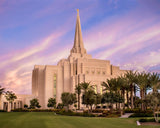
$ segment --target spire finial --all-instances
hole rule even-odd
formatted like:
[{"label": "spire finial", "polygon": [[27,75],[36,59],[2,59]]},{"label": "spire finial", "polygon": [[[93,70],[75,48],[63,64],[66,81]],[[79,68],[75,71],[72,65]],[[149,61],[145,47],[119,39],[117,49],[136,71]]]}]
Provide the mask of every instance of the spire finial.
[{"label": "spire finial", "polygon": [[77,14],[76,27],[75,32],[74,45],[71,51],[71,53],[77,53],[86,54],[86,51],[84,47],[83,42],[81,28],[80,20],[79,13],[79,9],[77,9]]},{"label": "spire finial", "polygon": [[79,9],[77,9],[77,13],[79,16]]}]

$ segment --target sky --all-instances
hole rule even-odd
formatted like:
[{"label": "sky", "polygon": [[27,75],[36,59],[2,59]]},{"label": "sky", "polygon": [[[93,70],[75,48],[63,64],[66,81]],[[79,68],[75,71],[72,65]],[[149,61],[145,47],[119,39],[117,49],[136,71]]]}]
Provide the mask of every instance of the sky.
[{"label": "sky", "polygon": [[19,94],[31,94],[32,71],[35,65],[56,65],[60,59],[67,58],[69,55],[74,42],[74,38],[76,18],[77,13],[75,9],[79,9],[81,22],[82,32],[84,44],[88,54],[91,54],[93,58],[106,60],[110,60],[111,64],[118,66],[122,69],[143,71],[160,73],[160,0],[0,0],[0,85],[6,88],[6,90],[11,90]]}]

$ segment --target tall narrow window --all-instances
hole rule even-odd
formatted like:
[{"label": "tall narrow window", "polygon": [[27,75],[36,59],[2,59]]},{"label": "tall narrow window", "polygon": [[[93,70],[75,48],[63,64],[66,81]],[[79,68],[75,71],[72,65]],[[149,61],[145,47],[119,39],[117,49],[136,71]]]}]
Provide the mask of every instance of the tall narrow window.
[{"label": "tall narrow window", "polygon": [[56,98],[56,90],[57,78],[56,73],[54,76],[54,81],[53,85],[54,83],[53,92],[53,97]]},{"label": "tall narrow window", "polygon": [[101,93],[100,91],[101,95],[103,92],[103,88],[101,84],[100,88],[101,87],[100,89]]},{"label": "tall narrow window", "polygon": [[97,85],[95,85],[94,88],[95,93],[97,94]]}]

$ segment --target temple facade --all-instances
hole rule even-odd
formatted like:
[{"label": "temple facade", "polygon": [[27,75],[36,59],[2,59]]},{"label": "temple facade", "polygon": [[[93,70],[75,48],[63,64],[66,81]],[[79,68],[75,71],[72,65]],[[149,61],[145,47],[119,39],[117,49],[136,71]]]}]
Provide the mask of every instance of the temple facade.
[{"label": "temple facade", "polygon": [[57,65],[35,65],[32,74],[32,94],[33,96],[38,98],[41,105],[43,109],[47,108],[48,100],[50,98],[56,98],[57,103],[61,103],[61,95],[63,92],[67,92],[74,93],[75,91],[75,87],[79,84],[77,83],[86,82],[90,82],[90,84],[95,86],[95,92],[98,93],[102,93],[102,88],[101,83],[107,79],[113,78],[123,74],[127,71],[123,70],[120,70],[119,67],[111,65],[109,60],[101,60],[92,58],[92,56],[88,54],[84,46],[81,29],[80,19],[79,14],[79,10],[77,10],[77,16],[74,41],[73,47],[70,52],[70,54],[67,59],[61,59],[58,63]]}]

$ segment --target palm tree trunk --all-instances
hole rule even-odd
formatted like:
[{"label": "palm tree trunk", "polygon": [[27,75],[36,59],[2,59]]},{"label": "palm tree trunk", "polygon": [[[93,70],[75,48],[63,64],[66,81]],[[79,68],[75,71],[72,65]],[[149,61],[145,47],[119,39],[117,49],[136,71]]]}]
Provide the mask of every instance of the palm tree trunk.
[{"label": "palm tree trunk", "polygon": [[117,106],[118,106],[116,101],[116,109],[116,111],[118,107]]},{"label": "palm tree trunk", "polygon": [[134,95],[136,98],[136,86],[134,84]]},{"label": "palm tree trunk", "polygon": [[142,102],[141,106],[141,110],[144,111],[144,102],[143,104],[144,96],[144,89],[142,88],[140,92],[141,92],[141,98]]},{"label": "palm tree trunk", "polygon": [[91,114],[92,112],[92,104],[91,106]]},{"label": "palm tree trunk", "polygon": [[133,95],[134,87],[131,83],[131,108],[132,110],[134,106],[133,99]]},{"label": "palm tree trunk", "polygon": [[78,95],[78,111],[80,108],[80,95]]},{"label": "palm tree trunk", "polygon": [[122,91],[123,95],[122,93],[124,100],[123,105],[123,109],[125,109],[125,90]]},{"label": "palm tree trunk", "polygon": [[127,108],[129,108],[129,99],[128,90],[127,93]]},{"label": "palm tree trunk", "polygon": [[113,110],[113,103],[111,103],[110,113],[111,112],[112,114]]}]

